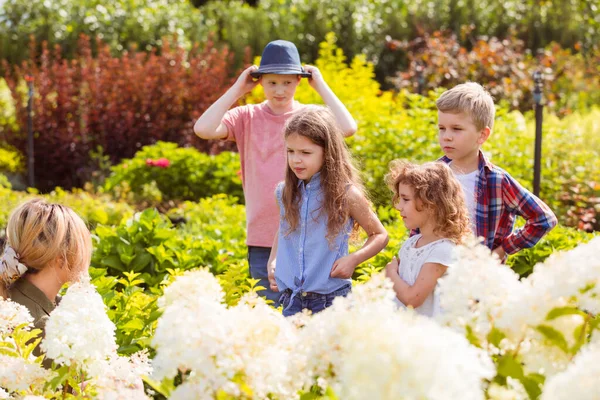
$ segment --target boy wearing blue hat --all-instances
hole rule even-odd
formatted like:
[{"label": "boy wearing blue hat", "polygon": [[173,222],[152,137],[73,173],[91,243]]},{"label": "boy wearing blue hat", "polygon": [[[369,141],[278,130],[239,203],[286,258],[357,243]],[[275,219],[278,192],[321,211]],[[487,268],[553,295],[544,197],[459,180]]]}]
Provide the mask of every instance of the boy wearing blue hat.
[{"label": "boy wearing blue hat", "polygon": [[[302,77],[308,78],[310,83],[333,113],[345,136],[350,136],[356,132],[357,126],[350,113],[325,82],[318,68],[311,66],[302,67],[296,46],[289,41],[278,40],[268,43],[263,51],[260,67],[252,66],[243,71],[232,87],[204,112],[194,125],[195,134],[204,139],[222,139],[236,142],[241,160],[243,185],[246,207],[248,256],[251,276],[260,280],[259,285],[267,289],[261,293],[277,305],[280,294],[271,290],[268,279],[267,264],[279,222],[279,214],[274,195],[276,185],[283,180],[287,162],[283,133],[285,124],[289,118],[303,109],[303,105],[294,100],[294,95]],[[230,109],[238,100],[259,84],[263,85],[266,101],[260,104],[251,104]]]}]

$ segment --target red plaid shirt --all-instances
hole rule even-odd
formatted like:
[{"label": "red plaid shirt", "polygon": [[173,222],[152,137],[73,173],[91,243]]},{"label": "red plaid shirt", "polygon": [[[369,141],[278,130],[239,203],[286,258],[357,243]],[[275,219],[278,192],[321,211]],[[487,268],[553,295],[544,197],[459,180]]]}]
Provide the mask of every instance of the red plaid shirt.
[{"label": "red plaid shirt", "polygon": [[[557,217],[544,202],[522,186],[504,170],[492,164],[480,150],[479,157],[479,172],[476,193],[476,209],[475,213],[477,236],[483,238],[483,243],[492,250],[501,246],[507,254],[514,254],[522,249],[532,247],[548,232],[557,224]],[[524,218],[526,222],[522,228],[513,231],[516,215]],[[438,160],[448,163],[452,161],[447,157],[443,157]]]}]

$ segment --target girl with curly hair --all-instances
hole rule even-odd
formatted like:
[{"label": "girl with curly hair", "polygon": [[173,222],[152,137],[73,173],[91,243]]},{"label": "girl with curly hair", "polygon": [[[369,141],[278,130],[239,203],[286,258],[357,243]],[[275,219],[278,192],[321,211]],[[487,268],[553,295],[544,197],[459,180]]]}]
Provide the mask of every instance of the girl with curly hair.
[{"label": "girl with curly hair", "polygon": [[386,276],[392,280],[399,305],[413,308],[419,313],[430,317],[440,313],[438,281],[453,263],[453,251],[456,245],[461,244],[466,237],[471,234],[469,218],[461,186],[448,166],[442,163],[434,162],[419,165],[396,159],[390,165],[390,171],[385,178],[387,184],[393,193],[393,205],[399,210],[406,228],[414,231],[418,229],[419,233],[412,236],[402,245],[398,255],[386,267]]},{"label": "girl with curly hair", "polygon": [[[345,296],[351,291],[351,276],[357,266],[375,255],[386,246],[388,239],[387,233],[368,202],[364,189],[343,138],[342,132],[330,110],[320,106],[310,106],[290,119],[286,126],[284,134],[287,152],[287,164],[285,180],[276,187],[276,198],[280,213],[279,230],[274,241],[268,264],[269,279],[272,290],[281,292],[280,302],[283,306],[283,315],[289,316],[306,309],[316,313],[330,306],[336,296]],[[360,227],[366,231],[368,238],[360,250],[348,254],[348,239]]]}]

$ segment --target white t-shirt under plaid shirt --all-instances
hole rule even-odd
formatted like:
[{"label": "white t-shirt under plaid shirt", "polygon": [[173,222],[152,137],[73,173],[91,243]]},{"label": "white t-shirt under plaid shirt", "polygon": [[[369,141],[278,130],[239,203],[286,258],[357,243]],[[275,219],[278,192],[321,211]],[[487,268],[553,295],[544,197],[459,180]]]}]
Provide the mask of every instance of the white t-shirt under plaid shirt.
[{"label": "white t-shirt under plaid shirt", "polygon": [[[421,234],[417,234],[406,240],[399,251],[398,257],[400,261],[399,266],[399,276],[409,285],[414,285],[421,270],[424,264],[429,263],[438,263],[446,266],[450,268],[455,260],[454,251],[456,246],[450,239],[440,239],[417,248],[415,246],[417,242],[421,237]],[[420,314],[432,317],[442,312],[440,305],[439,296],[439,282],[435,287],[433,292],[427,297],[421,306],[414,309]],[[401,307],[406,307],[397,299],[397,304]]]}]

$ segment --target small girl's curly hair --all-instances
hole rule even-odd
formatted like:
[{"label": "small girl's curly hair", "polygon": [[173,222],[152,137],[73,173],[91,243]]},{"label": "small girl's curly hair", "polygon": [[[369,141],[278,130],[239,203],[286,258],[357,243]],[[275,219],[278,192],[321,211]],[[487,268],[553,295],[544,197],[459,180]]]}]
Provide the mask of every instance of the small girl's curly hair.
[{"label": "small girl's curly hair", "polygon": [[403,160],[394,160],[390,164],[388,173],[385,177],[385,182],[393,193],[393,205],[398,201],[400,184],[408,185],[414,190],[416,207],[419,211],[426,210],[431,210],[435,223],[434,233],[451,240],[457,244],[461,244],[467,235],[472,234],[462,187],[448,166],[441,162],[430,162],[420,165]]}]

